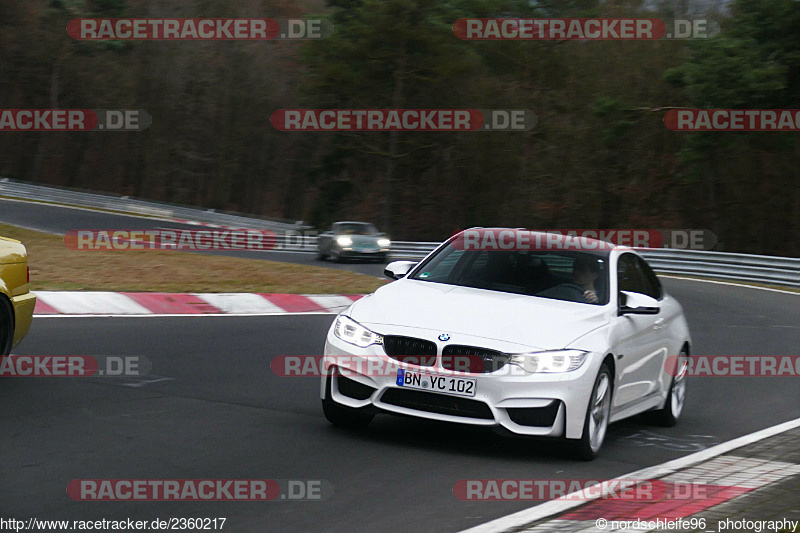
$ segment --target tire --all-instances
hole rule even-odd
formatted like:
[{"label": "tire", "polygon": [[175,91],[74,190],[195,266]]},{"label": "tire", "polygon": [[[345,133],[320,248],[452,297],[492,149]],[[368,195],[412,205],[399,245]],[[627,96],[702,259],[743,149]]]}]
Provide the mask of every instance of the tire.
[{"label": "tire", "polygon": [[342,258],[340,252],[336,251],[336,249],[332,247],[330,256],[332,261],[336,263],[340,263],[342,262]]},{"label": "tire", "polygon": [[4,296],[0,294],[0,357],[7,356],[10,352],[12,346],[15,326],[13,308],[10,301]]},{"label": "tire", "polygon": [[690,357],[685,347],[678,356],[678,366],[671,382],[665,405],[662,409],[651,411],[646,414],[649,420],[655,424],[666,427],[670,427],[675,426],[684,409],[686,393],[686,381],[688,366],[685,362]]},{"label": "tire", "polygon": [[374,413],[369,412],[340,405],[333,400],[331,396],[331,387],[332,377],[330,374],[326,381],[326,387],[325,396],[322,400],[323,411],[326,418],[332,425],[345,428],[354,429],[359,429],[364,428],[371,422],[374,417]]},{"label": "tire", "polygon": [[327,255],[325,254],[321,251],[319,251],[316,259],[319,261],[324,261],[327,259]]},{"label": "tire", "polygon": [[578,459],[588,461],[595,459],[598,455],[604,441],[609,423],[610,417],[611,402],[613,397],[613,379],[607,364],[603,362],[595,380],[584,420],[583,432],[581,438],[571,440],[572,452],[573,456]]}]

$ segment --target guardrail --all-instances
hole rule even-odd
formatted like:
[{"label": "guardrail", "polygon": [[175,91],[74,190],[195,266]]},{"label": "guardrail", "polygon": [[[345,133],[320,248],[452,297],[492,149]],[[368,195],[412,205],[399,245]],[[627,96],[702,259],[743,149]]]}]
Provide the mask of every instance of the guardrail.
[{"label": "guardrail", "polygon": [[[283,236],[278,242],[278,249],[285,251],[316,253],[317,236],[301,234],[308,227],[289,221],[262,219],[140,200],[86,192],[61,189],[0,179],[0,196],[13,197],[113,210],[136,214],[250,229],[269,229]],[[800,258],[794,258],[705,251],[668,249],[639,250],[658,273],[695,276],[717,279],[751,282],[800,288]],[[441,243],[428,242],[396,241],[391,244],[391,259],[419,260]]]},{"label": "guardrail", "polygon": [[716,279],[752,282],[800,288],[800,258],[794,258],[705,251],[662,249],[650,249],[641,252],[655,270],[660,273],[706,277]]},{"label": "guardrail", "polygon": [[[800,258],[794,258],[705,251],[669,249],[665,248],[638,250],[658,273],[704,277],[714,279],[742,281],[777,285],[800,288]],[[395,260],[410,260],[421,259],[438,246],[438,242],[423,242],[397,241],[392,243],[390,257]],[[316,252],[316,236],[305,236],[281,245],[281,249],[289,251]]]},{"label": "guardrail", "polygon": [[14,181],[4,177],[0,182],[0,196],[109,210],[152,217],[164,218],[182,221],[189,221],[248,229],[266,229],[279,232],[308,228],[288,220],[265,219],[187,207],[129,198],[125,196],[115,196],[82,191],[58,188]]}]

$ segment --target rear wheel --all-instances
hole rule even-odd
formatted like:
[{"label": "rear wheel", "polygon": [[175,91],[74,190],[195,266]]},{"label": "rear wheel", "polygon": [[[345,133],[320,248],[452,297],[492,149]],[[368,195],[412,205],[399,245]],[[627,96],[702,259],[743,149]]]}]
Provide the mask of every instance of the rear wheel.
[{"label": "rear wheel", "polygon": [[332,399],[331,388],[332,376],[329,375],[326,381],[326,388],[325,397],[322,401],[323,411],[327,420],[332,424],[336,426],[354,429],[366,427],[374,417],[374,413],[369,412],[344,406],[337,403]]},{"label": "rear wheel", "polygon": [[10,352],[13,341],[14,329],[14,318],[12,305],[8,299],[1,295],[0,296],[0,356],[7,356]]},{"label": "rear wheel", "polygon": [[689,356],[685,347],[677,357],[677,363],[670,387],[665,406],[661,409],[647,413],[652,421],[657,424],[668,427],[675,426],[683,410],[686,396],[686,378],[688,373],[689,361]]},{"label": "rear wheel", "polygon": [[592,460],[596,458],[604,441],[609,423],[613,384],[610,371],[607,365],[603,363],[596,378],[585,417],[582,438],[572,441],[573,452],[576,457],[583,460]]}]

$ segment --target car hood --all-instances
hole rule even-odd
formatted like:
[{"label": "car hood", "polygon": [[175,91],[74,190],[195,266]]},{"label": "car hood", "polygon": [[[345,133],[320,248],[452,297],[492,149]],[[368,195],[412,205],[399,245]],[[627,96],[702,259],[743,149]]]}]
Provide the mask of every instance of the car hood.
[{"label": "car hood", "polygon": [[375,293],[356,302],[348,314],[355,320],[380,332],[385,331],[381,326],[391,326],[429,330],[444,333],[478,337],[522,345],[535,349],[545,350],[563,348],[587,333],[606,324],[608,320],[606,307],[508,293],[415,280],[401,279],[380,288]]}]

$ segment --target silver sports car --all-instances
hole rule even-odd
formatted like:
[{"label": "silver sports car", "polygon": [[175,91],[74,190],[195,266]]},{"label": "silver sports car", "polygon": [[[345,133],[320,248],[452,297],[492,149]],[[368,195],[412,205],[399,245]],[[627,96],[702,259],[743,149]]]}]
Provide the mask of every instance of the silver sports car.
[{"label": "silver sports car", "polygon": [[373,259],[379,262],[387,260],[391,243],[387,235],[378,231],[373,224],[361,222],[344,221],[333,223],[331,229],[319,235],[318,240],[318,260],[324,260],[329,257],[336,262],[349,258],[358,258]]}]

